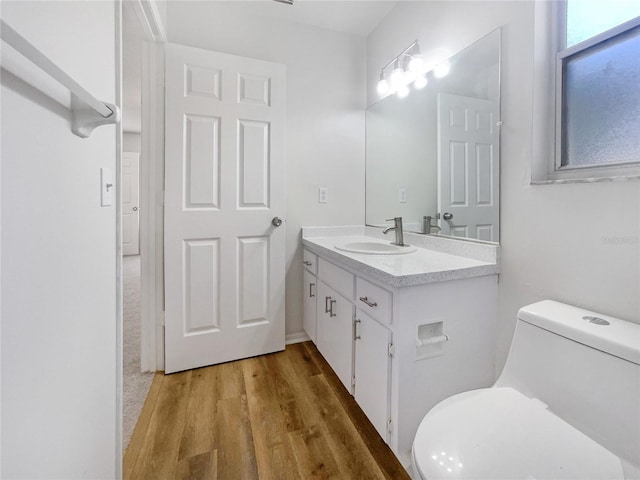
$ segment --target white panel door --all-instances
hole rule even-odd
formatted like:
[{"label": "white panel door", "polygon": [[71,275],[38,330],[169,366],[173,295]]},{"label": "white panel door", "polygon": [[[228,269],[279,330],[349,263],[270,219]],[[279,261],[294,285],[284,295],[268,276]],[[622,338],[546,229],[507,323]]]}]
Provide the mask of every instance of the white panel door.
[{"label": "white panel door", "polygon": [[359,309],[357,309],[356,314],[355,369],[355,399],[383,439],[387,442],[388,436],[389,402],[389,377],[390,365],[389,346],[391,342],[391,332]]},{"label": "white panel door", "polygon": [[165,285],[165,371],[169,373],[277,351],[284,349],[284,323],[285,235],[284,226],[276,227],[271,220],[284,214],[285,69],[282,65],[172,44],[166,46]]},{"label": "white panel door", "polygon": [[473,238],[490,241],[497,241],[499,233],[499,133],[497,125],[499,117],[499,108],[497,102],[448,94],[439,93],[438,101],[438,210],[441,215],[447,213],[453,215],[450,220],[442,219],[440,223],[443,234]]},{"label": "white panel door", "polygon": [[123,152],[122,161],[122,229],[123,255],[139,255],[139,153],[133,152]]}]

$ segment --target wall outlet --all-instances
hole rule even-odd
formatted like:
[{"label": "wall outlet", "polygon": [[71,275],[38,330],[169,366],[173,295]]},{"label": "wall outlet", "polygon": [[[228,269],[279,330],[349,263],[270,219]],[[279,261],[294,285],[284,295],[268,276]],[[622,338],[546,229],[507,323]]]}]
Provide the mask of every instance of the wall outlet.
[{"label": "wall outlet", "polygon": [[326,187],[320,187],[318,191],[318,202],[321,203],[328,203],[328,188]]},{"label": "wall outlet", "polygon": [[400,190],[399,188],[399,202],[402,203],[406,203],[407,201],[407,193],[405,188],[401,188]]}]

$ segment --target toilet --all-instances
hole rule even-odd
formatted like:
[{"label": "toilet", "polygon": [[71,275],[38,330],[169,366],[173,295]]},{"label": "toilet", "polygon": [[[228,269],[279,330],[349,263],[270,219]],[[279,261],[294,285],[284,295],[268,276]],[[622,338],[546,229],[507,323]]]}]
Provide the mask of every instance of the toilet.
[{"label": "toilet", "polygon": [[430,410],[419,425],[412,448],[414,479],[569,479],[602,480],[640,478],[640,325],[548,300],[521,308],[518,314],[516,329],[504,370],[493,387],[460,393],[444,400]]}]

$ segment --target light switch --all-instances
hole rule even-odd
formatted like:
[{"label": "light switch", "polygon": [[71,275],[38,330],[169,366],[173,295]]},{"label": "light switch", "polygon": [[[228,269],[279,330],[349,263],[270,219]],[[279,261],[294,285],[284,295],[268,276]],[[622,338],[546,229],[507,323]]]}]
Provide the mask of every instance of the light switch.
[{"label": "light switch", "polygon": [[399,202],[402,203],[406,203],[407,201],[407,193],[405,188],[401,188],[400,190],[399,188]]},{"label": "light switch", "polygon": [[100,168],[101,190],[101,206],[111,206],[113,203],[113,199],[115,188],[113,180],[112,172],[110,168]]},{"label": "light switch", "polygon": [[318,202],[321,203],[328,203],[328,188],[324,187],[320,187],[318,193]]}]

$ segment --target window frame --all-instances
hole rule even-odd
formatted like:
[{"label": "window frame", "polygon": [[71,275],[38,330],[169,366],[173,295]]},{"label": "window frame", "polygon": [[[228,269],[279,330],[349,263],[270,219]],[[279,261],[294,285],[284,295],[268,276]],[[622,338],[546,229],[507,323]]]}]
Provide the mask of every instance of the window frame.
[{"label": "window frame", "polygon": [[[640,16],[566,48],[566,23],[567,4],[566,0],[555,2],[536,0],[536,39],[534,92],[533,127],[533,154],[532,183],[547,183],[557,181],[563,182],[570,181],[608,180],[620,178],[640,178],[640,159],[629,162],[589,164],[585,165],[562,165],[563,142],[564,66],[568,59],[604,42],[640,26]],[[539,157],[547,157],[545,161]]]}]

